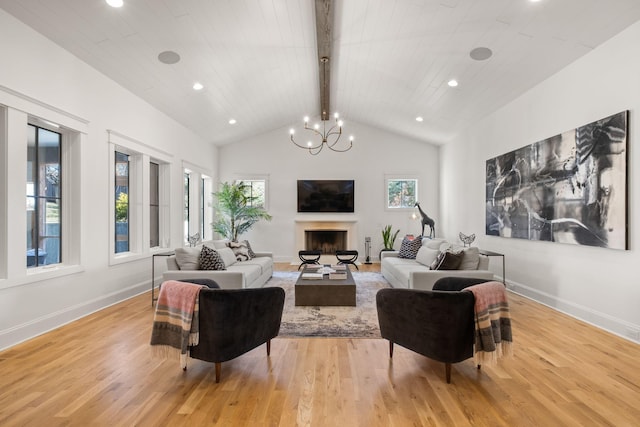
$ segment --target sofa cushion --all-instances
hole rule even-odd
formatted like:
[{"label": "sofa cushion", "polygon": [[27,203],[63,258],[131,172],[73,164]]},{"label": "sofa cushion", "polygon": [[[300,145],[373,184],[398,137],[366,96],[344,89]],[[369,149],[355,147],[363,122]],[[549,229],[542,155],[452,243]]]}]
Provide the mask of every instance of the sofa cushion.
[{"label": "sofa cushion", "polygon": [[228,268],[229,271],[240,272],[245,276],[245,283],[248,285],[252,283],[258,279],[262,273],[261,267],[259,265],[251,264],[247,262],[236,262],[235,264]]},{"label": "sofa cushion", "polygon": [[178,266],[180,270],[199,270],[199,258],[201,250],[201,247],[191,247],[189,248],[175,248],[175,259]]},{"label": "sofa cushion", "polygon": [[228,243],[228,247],[233,251],[237,261],[245,261],[251,259],[252,257],[250,254],[248,245],[246,240],[239,242],[234,242],[232,241]]},{"label": "sofa cushion", "polygon": [[203,246],[200,253],[199,262],[200,270],[226,270],[225,264],[221,256],[216,250],[211,248],[207,246]]},{"label": "sofa cushion", "polygon": [[463,255],[461,263],[458,269],[463,270],[477,270],[479,262],[479,249],[476,247],[468,247],[463,249]]},{"label": "sofa cushion", "polygon": [[423,245],[419,249],[415,259],[419,263],[428,267],[432,264],[437,257],[439,253],[438,249],[433,249],[427,246]]},{"label": "sofa cushion", "polygon": [[437,264],[433,270],[457,270],[461,263],[464,255],[462,251],[458,252],[447,250],[439,254],[436,260]]},{"label": "sofa cushion", "polygon": [[231,248],[227,247],[223,247],[225,248],[216,249],[216,250],[220,255],[227,268],[237,262],[236,256]]},{"label": "sofa cushion", "polygon": [[411,259],[415,259],[419,249],[422,245],[422,239],[418,239],[411,236],[405,236],[401,244],[398,257],[401,258]]},{"label": "sofa cushion", "polygon": [[256,257],[246,261],[237,262],[237,263],[233,265],[255,265],[260,267],[260,272],[261,274],[273,268],[273,258],[265,256],[259,256],[261,257]]},{"label": "sofa cushion", "polygon": [[408,286],[409,277],[411,272],[420,271],[427,271],[429,268],[413,260],[404,258],[394,257],[385,257],[384,259],[385,269],[395,277],[402,280],[405,287]]}]

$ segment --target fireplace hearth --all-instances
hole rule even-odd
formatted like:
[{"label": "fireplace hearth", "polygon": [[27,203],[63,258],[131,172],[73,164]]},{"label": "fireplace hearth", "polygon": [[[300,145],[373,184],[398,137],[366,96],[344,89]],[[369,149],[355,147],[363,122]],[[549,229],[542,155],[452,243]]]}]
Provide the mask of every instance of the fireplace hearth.
[{"label": "fireplace hearth", "polygon": [[317,250],[321,251],[323,255],[334,255],[337,250],[343,250],[347,249],[347,230],[305,230],[305,250]]}]

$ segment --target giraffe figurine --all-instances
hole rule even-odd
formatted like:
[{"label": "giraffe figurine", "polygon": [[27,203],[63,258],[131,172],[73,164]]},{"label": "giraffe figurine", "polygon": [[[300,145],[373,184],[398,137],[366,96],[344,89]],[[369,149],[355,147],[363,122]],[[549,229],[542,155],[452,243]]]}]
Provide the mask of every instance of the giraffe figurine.
[{"label": "giraffe figurine", "polygon": [[434,220],[427,215],[421,208],[419,202],[416,202],[415,205],[418,209],[422,217],[422,236],[424,236],[425,226],[427,224],[430,228],[430,232],[429,237],[431,238],[435,237],[435,224]]}]

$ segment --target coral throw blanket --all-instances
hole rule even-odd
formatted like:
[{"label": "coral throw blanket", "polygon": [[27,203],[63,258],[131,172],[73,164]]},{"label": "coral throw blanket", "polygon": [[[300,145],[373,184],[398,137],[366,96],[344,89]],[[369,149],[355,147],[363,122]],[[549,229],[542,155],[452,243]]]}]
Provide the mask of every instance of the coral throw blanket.
[{"label": "coral throw blanket", "polygon": [[475,299],[475,315],[476,319],[474,357],[476,364],[480,365],[487,362],[495,363],[499,357],[512,355],[512,333],[506,289],[502,283],[491,281],[468,287],[463,290],[473,292]]},{"label": "coral throw blanket", "polygon": [[180,359],[181,367],[186,368],[187,351],[189,346],[198,344],[199,336],[198,307],[199,293],[203,286],[194,284],[175,281],[167,281],[162,284],[155,311],[151,337],[152,352],[154,356],[167,358],[174,355]]}]

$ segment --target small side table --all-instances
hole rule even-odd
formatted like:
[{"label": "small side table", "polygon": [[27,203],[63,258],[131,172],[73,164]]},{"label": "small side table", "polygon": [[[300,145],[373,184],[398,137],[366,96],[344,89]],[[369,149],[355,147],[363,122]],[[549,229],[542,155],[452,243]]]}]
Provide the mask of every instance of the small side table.
[{"label": "small side table", "polygon": [[152,279],[151,284],[152,302],[152,306],[153,308],[155,302],[157,299],[155,296],[155,257],[159,256],[162,257],[166,257],[170,256],[175,255],[175,254],[174,250],[170,252],[165,252],[153,253],[152,256]]},{"label": "small side table", "polygon": [[503,283],[506,287],[505,263],[505,256],[504,254],[491,251],[487,250],[479,249],[479,253],[486,256],[491,257],[502,257],[502,263],[503,279]]},{"label": "small side table", "polygon": [[336,257],[338,261],[338,264],[350,264],[355,266],[358,271],[360,269],[355,262],[358,257],[358,250],[336,250]]}]

